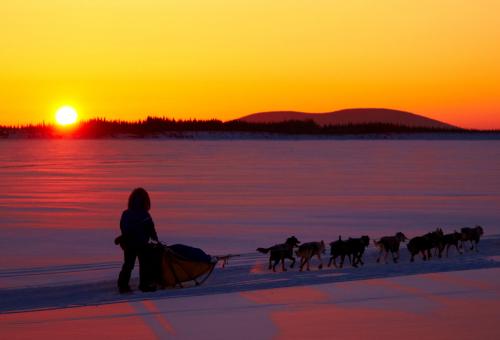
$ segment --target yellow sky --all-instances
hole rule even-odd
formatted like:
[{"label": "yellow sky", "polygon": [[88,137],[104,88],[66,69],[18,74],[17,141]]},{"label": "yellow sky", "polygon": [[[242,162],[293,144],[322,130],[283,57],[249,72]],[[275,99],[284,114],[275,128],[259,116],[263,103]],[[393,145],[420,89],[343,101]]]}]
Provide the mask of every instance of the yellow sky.
[{"label": "yellow sky", "polygon": [[0,124],[52,121],[57,107],[64,105],[75,105],[82,118],[101,117],[136,120],[151,114],[179,118],[212,118],[229,119],[253,112],[285,109],[318,112],[354,107],[384,107],[408,110],[465,127],[500,128],[500,28],[498,17],[500,1],[474,0],[390,1],[282,0],[219,1],[169,0],[25,0],[0,2]]}]

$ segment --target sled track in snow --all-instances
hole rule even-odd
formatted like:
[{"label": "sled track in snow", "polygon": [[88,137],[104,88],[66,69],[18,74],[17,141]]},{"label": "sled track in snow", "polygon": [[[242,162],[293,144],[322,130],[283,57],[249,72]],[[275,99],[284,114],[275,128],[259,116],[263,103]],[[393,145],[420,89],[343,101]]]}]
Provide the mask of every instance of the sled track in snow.
[{"label": "sled track in snow", "polygon": [[116,269],[121,267],[121,263],[117,261],[112,262],[94,263],[80,264],[62,265],[42,267],[34,267],[30,268],[14,269],[0,270],[0,278],[9,278],[25,276],[42,275],[48,275],[70,273],[76,272],[91,271],[101,270]]},{"label": "sled track in snow", "polygon": [[[84,273],[89,274],[93,271],[103,271],[109,279],[93,282],[88,280],[80,283],[71,282],[60,284],[46,284],[0,289],[0,313],[9,313],[66,308],[78,306],[92,306],[120,302],[153,299],[170,299],[184,297],[241,292],[256,290],[373,279],[441,272],[462,271],[500,267],[500,236],[491,236],[481,240],[479,253],[468,251],[463,255],[459,255],[454,251],[450,251],[450,258],[434,259],[425,262],[417,257],[414,263],[409,263],[409,256],[404,245],[401,250],[401,258],[399,263],[380,264],[374,263],[377,253],[373,246],[369,247],[365,255],[365,266],[358,268],[352,268],[347,263],[343,269],[326,268],[317,270],[318,260],[312,260],[310,272],[299,272],[297,267],[284,272],[278,270],[275,274],[267,269],[267,256],[255,252],[243,254],[239,257],[233,258],[225,269],[217,267],[212,275],[203,286],[161,290],[151,293],[143,293],[137,291],[129,295],[121,295],[117,293],[115,277],[121,267],[121,262],[107,262],[54,266],[0,270],[0,279],[24,279],[28,281],[41,276],[72,275]],[[323,256],[324,266],[328,261],[328,253]],[[133,281],[131,286],[136,287],[137,282]]]}]

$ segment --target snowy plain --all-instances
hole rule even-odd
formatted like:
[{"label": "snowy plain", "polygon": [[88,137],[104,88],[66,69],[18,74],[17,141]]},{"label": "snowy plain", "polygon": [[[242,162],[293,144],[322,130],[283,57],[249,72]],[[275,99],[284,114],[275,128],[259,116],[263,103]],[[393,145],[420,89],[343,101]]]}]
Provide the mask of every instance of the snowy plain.
[{"label": "snowy plain", "polygon": [[[7,338],[59,337],[182,338],[252,339],[260,338],[386,338],[392,336],[415,338],[495,339],[500,337],[500,224],[500,141],[233,141],[111,140],[0,140],[0,337]],[[227,268],[217,268],[204,286],[122,296],[116,292],[115,279],[120,267],[121,251],[111,243],[118,232],[118,220],[131,188],[142,186],[149,190],[153,201],[152,213],[162,242],[195,245],[214,255],[230,253],[242,255],[232,260]],[[452,252],[450,258],[410,264],[404,245],[400,264],[376,264],[373,245],[368,250],[366,267],[316,270],[316,261],[312,272],[268,272],[265,256],[254,251],[256,247],[273,245],[294,234],[302,241],[335,240],[339,235],[356,237],[365,234],[375,238],[401,231],[412,237],[442,226],[446,231],[481,224],[487,232],[478,253],[470,252],[460,256]]]}]

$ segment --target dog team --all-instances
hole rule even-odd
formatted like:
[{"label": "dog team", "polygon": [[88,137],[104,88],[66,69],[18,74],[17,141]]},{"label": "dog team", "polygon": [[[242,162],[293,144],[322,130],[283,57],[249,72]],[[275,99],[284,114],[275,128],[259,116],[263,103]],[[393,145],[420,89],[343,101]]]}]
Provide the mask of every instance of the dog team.
[{"label": "dog team", "polygon": [[[397,263],[400,256],[399,251],[401,243],[408,241],[407,247],[411,256],[410,261],[413,262],[416,255],[421,254],[423,260],[429,260],[433,255],[441,258],[445,250],[448,258],[449,248],[453,246],[460,255],[469,241],[471,250],[478,250],[478,243],[484,232],[480,225],[473,228],[462,228],[460,232],[455,231],[446,235],[441,228],[423,235],[408,239],[401,231],[392,236],[386,236],[372,242],[380,250],[376,261],[379,262],[384,254],[384,262],[387,263],[387,258],[390,252],[393,262]],[[291,236],[283,243],[267,248],[257,248],[257,251],[265,254],[269,253],[269,268],[276,272],[276,266],[281,262],[282,271],[286,271],[285,264],[286,259],[291,260],[290,268],[294,267],[296,261],[293,253],[300,259],[300,272],[305,268],[310,271],[310,260],[316,256],[320,262],[318,269],[322,269],[323,265],[321,257],[326,251],[325,241],[301,243],[295,236]],[[366,236],[344,240],[339,236],[338,240],[330,243],[330,259],[327,267],[333,265],[342,268],[346,257],[354,268],[364,264],[363,255],[370,242],[370,238]],[[341,260],[337,266],[337,258]]]}]

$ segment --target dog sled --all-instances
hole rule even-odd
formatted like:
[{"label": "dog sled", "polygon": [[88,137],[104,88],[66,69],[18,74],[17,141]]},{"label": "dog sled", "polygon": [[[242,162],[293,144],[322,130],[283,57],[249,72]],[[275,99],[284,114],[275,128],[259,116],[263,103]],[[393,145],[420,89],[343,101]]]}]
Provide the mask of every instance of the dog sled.
[{"label": "dog sled", "polygon": [[175,288],[177,285],[182,288],[187,283],[193,283],[196,285],[201,285],[209,278],[218,262],[218,258],[210,256],[200,249],[181,244],[175,244],[170,246],[161,245],[163,249],[161,260],[161,266],[160,270],[161,274],[160,281],[160,285],[166,287]]},{"label": "dog sled", "polygon": [[161,244],[155,244],[151,243],[142,251],[139,260],[141,285],[147,287],[168,288],[183,287],[192,283],[195,285],[200,285],[205,282],[212,273],[219,259],[206,254],[203,250],[185,245],[181,244],[176,244],[168,246]]},{"label": "dog sled", "polygon": [[[160,243],[150,243],[141,252],[139,259],[141,287],[174,288],[178,286],[182,288],[186,285],[191,285],[191,283],[197,286],[202,284],[209,278],[218,262],[222,261],[222,268],[224,268],[230,258],[240,256],[231,254],[218,256],[210,256],[201,249],[181,244],[176,244],[168,246]],[[121,235],[115,239],[115,244],[119,245],[125,250]]]},{"label": "dog sled", "polygon": [[[182,244],[176,244],[169,246],[159,243],[149,243],[141,252],[139,256],[139,266],[140,286],[141,290],[147,291],[151,288],[155,289],[173,288],[178,287],[183,288],[192,284],[198,286],[204,283],[210,276],[214,270],[217,263],[221,262],[223,268],[226,266],[231,258],[241,256],[236,254],[232,254],[213,256],[209,255],[199,248],[192,247]],[[126,248],[122,236],[118,236],[115,240],[115,244],[119,245],[125,252]]]}]

